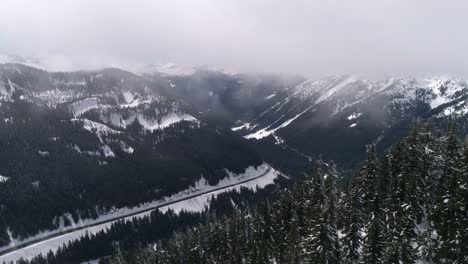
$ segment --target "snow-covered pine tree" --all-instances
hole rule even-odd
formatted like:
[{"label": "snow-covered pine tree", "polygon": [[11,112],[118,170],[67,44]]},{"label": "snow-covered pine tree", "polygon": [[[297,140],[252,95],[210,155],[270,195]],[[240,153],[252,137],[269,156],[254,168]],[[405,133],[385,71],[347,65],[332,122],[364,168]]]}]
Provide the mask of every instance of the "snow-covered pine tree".
[{"label": "snow-covered pine tree", "polygon": [[457,250],[457,256],[455,262],[456,264],[468,263],[468,143],[464,148],[463,156],[460,162],[460,166],[458,184],[457,198],[458,218],[459,223],[458,226],[457,239],[459,243]]},{"label": "snow-covered pine tree", "polygon": [[364,162],[358,175],[359,179],[358,183],[362,185],[362,197],[364,205],[364,211],[367,217],[369,217],[372,210],[377,187],[377,180],[380,163],[377,157],[376,148],[377,147],[373,144],[367,146],[367,160]]},{"label": "snow-covered pine tree", "polygon": [[389,214],[390,222],[390,226],[386,241],[388,242],[385,257],[386,263],[414,263],[417,257],[417,253],[413,245],[416,241],[416,225],[419,210],[414,208],[418,206],[416,190],[418,185],[418,174],[414,172],[418,167],[419,159],[412,157],[416,155],[417,143],[412,143],[404,142],[396,148],[392,150],[392,157],[398,157],[398,162],[394,164],[400,168],[394,170],[393,181],[394,181],[391,200],[391,204]]},{"label": "snow-covered pine tree", "polygon": [[437,249],[436,256],[437,260],[444,261],[454,262],[457,254],[458,242],[458,238],[459,220],[457,216],[458,207],[457,209],[458,200],[457,194],[459,187],[459,181],[458,181],[460,174],[457,162],[461,160],[460,147],[456,134],[456,130],[454,125],[450,123],[446,140],[444,158],[444,162],[442,175],[440,179],[439,186],[435,200],[432,216],[438,236],[439,246]]},{"label": "snow-covered pine tree", "polygon": [[274,204],[272,209],[273,241],[273,253],[277,262],[282,263],[286,262],[286,252],[288,248],[290,241],[289,235],[291,231],[292,217],[294,216],[293,207],[293,199],[290,191],[284,191],[281,196],[279,200]]},{"label": "snow-covered pine tree", "polygon": [[304,226],[303,231],[304,238],[301,244],[302,251],[302,255],[301,257],[304,263],[319,263],[320,255],[323,249],[320,243],[321,238],[322,224],[324,222],[321,205],[322,207],[324,202],[323,182],[323,161],[317,161],[314,170],[311,174],[307,175],[304,181],[303,198],[302,206],[304,209]]},{"label": "snow-covered pine tree", "polygon": [[329,261],[326,263],[341,263],[341,254],[340,242],[338,236],[337,220],[338,212],[337,214],[338,195],[339,191],[337,186],[339,175],[336,166],[334,162],[330,162],[327,172],[325,175],[325,186],[324,190],[325,196],[325,210],[327,229],[327,239],[329,244],[328,257]]},{"label": "snow-covered pine tree", "polygon": [[383,263],[384,240],[385,228],[384,219],[385,215],[382,209],[381,198],[379,191],[381,187],[380,181],[382,176],[379,173],[378,166],[378,162],[375,155],[375,146],[371,146],[369,149],[369,157],[366,165],[360,173],[367,184],[364,188],[369,189],[365,192],[367,197],[366,211],[369,215],[367,219],[365,227],[366,233],[363,244],[361,263],[368,264],[376,264]]},{"label": "snow-covered pine tree", "polygon": [[293,214],[291,218],[290,228],[288,233],[288,237],[285,262],[283,263],[290,264],[299,264],[300,262],[300,253],[301,255],[300,248],[300,239],[297,214],[294,211]]},{"label": "snow-covered pine tree", "polygon": [[336,223],[336,218],[337,214],[336,209],[337,191],[336,187],[337,177],[337,172],[334,165],[328,165],[319,160],[316,166],[316,171],[314,176],[312,193],[311,197],[314,197],[313,201],[320,202],[308,210],[309,223],[308,221],[306,235],[303,245],[303,259],[305,263],[325,263],[329,264],[340,263],[340,251]]},{"label": "snow-covered pine tree", "polygon": [[422,159],[424,156],[424,151],[419,141],[419,129],[418,125],[414,125],[411,130],[409,136],[406,140],[406,145],[405,160],[403,166],[403,171],[407,186],[405,196],[406,201],[410,207],[411,212],[411,216],[415,218],[416,223],[420,224],[424,215],[423,205],[424,199],[424,194],[425,184],[424,173],[422,165],[423,164]]},{"label": "snow-covered pine tree", "polygon": [[363,249],[361,263],[366,264],[376,264],[383,263],[384,237],[383,238],[384,230],[384,225],[382,217],[383,215],[378,207],[375,212],[371,212],[371,215],[368,222],[366,229],[367,229],[367,233],[365,237],[363,245]]},{"label": "snow-covered pine tree", "polygon": [[355,264],[359,262],[360,252],[362,241],[362,237],[361,233],[363,228],[364,218],[363,210],[364,206],[361,194],[362,190],[361,189],[362,185],[357,182],[360,179],[357,177],[353,177],[349,189],[344,198],[345,202],[343,209],[343,231],[344,235],[343,240],[343,250],[342,254],[344,257],[342,262],[349,264]]}]

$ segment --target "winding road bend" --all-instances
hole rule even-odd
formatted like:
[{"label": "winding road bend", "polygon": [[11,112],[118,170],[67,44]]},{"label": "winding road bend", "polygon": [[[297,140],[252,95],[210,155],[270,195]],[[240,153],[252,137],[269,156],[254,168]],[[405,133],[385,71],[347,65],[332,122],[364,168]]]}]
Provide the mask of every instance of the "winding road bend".
[{"label": "winding road bend", "polygon": [[[206,191],[200,192],[166,202],[162,202],[156,205],[133,211],[127,214],[92,223],[78,227],[72,228],[26,242],[4,249],[0,250],[0,263],[15,261],[22,257],[27,258],[31,257],[31,252],[20,253],[30,248],[36,247],[42,244],[46,244],[54,241],[71,234],[77,233],[84,234],[87,230],[91,231],[94,227],[94,232],[105,229],[111,223],[134,217],[140,214],[147,213],[151,211],[159,209],[163,207],[172,205],[194,198],[204,195],[213,193],[250,182],[263,177],[272,171],[272,167],[270,167],[263,173],[254,177],[245,179],[235,183],[214,188]],[[47,246],[45,246],[40,250],[43,255],[47,253],[50,250],[46,250]],[[39,251],[39,248],[34,250]],[[59,244],[62,245],[63,241]],[[54,243],[60,242],[58,241]]]}]

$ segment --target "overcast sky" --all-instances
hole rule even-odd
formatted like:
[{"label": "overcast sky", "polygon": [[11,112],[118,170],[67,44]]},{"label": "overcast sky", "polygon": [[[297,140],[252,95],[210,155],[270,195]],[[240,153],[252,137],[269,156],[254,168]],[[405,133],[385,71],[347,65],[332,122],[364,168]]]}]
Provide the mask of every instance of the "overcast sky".
[{"label": "overcast sky", "polygon": [[446,0],[316,0],[158,0],[1,0],[0,13],[0,53],[7,54],[46,56],[72,61],[74,66],[84,68],[126,62],[158,63],[172,61],[177,63],[217,65],[241,71],[297,73],[312,76],[346,73],[365,75],[379,75],[441,73],[468,76],[468,1]]}]

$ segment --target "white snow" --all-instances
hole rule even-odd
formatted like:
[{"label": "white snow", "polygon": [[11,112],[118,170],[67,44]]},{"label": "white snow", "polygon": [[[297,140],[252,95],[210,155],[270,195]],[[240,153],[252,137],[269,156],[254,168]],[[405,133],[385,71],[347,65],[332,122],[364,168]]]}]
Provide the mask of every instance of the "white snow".
[{"label": "white snow", "polygon": [[73,149],[77,152],[81,154],[83,154],[91,156],[95,156],[99,157],[100,156],[100,152],[98,150],[92,151],[85,151],[81,150],[81,148],[77,145],[75,145],[71,148]]},{"label": "white snow", "polygon": [[123,96],[126,103],[130,103],[134,100],[135,96],[130,92],[128,91],[126,91],[122,93]]},{"label": "white snow", "polygon": [[82,92],[77,91],[73,89],[68,90],[64,90],[54,89],[55,90],[50,90],[37,92],[33,92],[33,98],[39,103],[41,103],[46,105],[50,107],[55,107],[59,104],[64,103],[71,102],[74,100],[83,96]]},{"label": "white snow", "polygon": [[285,140],[278,136],[274,134],[273,135],[274,137],[276,142],[274,143],[277,145],[279,145],[285,143]]},{"label": "white snow", "polygon": [[461,80],[448,76],[429,76],[431,77],[418,78],[415,82],[415,86],[426,90],[431,93],[432,98],[429,98],[429,103],[432,109],[436,108],[442,105],[452,101],[458,97],[457,93],[468,87],[466,81]]},{"label": "white snow", "polygon": [[[222,193],[235,190],[240,191],[242,187],[257,191],[257,188],[264,188],[267,184],[272,184],[279,174],[275,169],[269,169],[269,165],[263,164],[257,168],[251,167],[247,168],[244,173],[237,175],[227,170],[229,176],[220,181],[216,186],[209,185],[203,177],[189,190],[189,193],[204,191],[212,189],[216,189],[220,187],[234,184],[237,182],[251,178],[254,178],[262,174],[266,174],[263,176],[253,180],[217,191],[212,192],[186,200],[172,205],[162,207],[158,210],[165,212],[169,209],[171,209],[177,213],[181,212],[182,210],[194,212],[199,212],[204,210],[209,204],[211,199]],[[186,191],[173,195],[170,199],[183,195]]]},{"label": "white snow", "polygon": [[147,98],[143,100],[141,98],[137,98],[137,96],[132,94],[129,92],[125,92],[124,94],[123,92],[125,103],[123,104],[119,104],[120,108],[134,108],[140,106],[140,105],[149,104],[155,99],[150,96]]},{"label": "white snow", "polygon": [[134,150],[131,146],[128,146],[125,142],[121,141],[120,143],[121,149],[125,152],[129,154],[133,154]]},{"label": "white snow", "polygon": [[250,123],[244,123],[243,125],[236,127],[231,128],[232,131],[236,131],[244,129],[250,129],[251,127]]},{"label": "white snow", "polygon": [[468,114],[468,103],[465,102],[467,101],[463,101],[455,105],[453,105],[444,109],[444,111],[439,115],[444,116],[450,116],[454,115],[463,116]]},{"label": "white snow", "polygon": [[173,88],[177,86],[170,80],[168,80],[170,87]]},{"label": "white snow", "polygon": [[141,113],[134,113],[125,118],[121,115],[116,113],[111,113],[108,121],[114,126],[118,127],[125,128],[131,124],[136,120],[145,130],[152,131],[159,129],[163,129],[168,127],[176,123],[183,121],[187,121],[191,122],[198,123],[198,120],[194,117],[188,114],[184,114],[173,112],[171,112],[157,119],[147,117]]},{"label": "white snow", "polygon": [[44,151],[38,150],[38,154],[43,157],[46,157],[50,155],[50,154],[48,151]]},{"label": "white snow", "polygon": [[354,113],[347,117],[348,120],[353,120],[358,118],[363,114],[361,113]]},{"label": "white snow", "polygon": [[14,87],[9,79],[8,80],[8,84],[9,86],[8,91],[6,84],[4,82],[0,81],[0,99],[4,100],[5,101],[11,101],[11,97],[14,92]]},{"label": "white snow", "polygon": [[9,179],[10,178],[0,175],[0,183],[3,183],[8,181]]},{"label": "white snow", "polygon": [[348,77],[342,81],[337,85],[329,89],[323,94],[319,97],[315,103],[317,104],[326,100],[339,91],[348,85],[356,81],[357,79],[357,78],[353,76],[350,76]]},{"label": "white snow", "polygon": [[164,116],[159,120],[147,119],[144,115],[140,114],[137,115],[137,119],[140,124],[141,125],[147,130],[152,131],[166,128],[173,124],[183,121],[189,121],[194,122],[198,120],[192,116],[188,114],[181,114],[171,113],[169,114]]},{"label": "white snow", "polygon": [[313,107],[313,106],[314,105],[310,106],[303,111],[292,118],[284,122],[279,126],[273,129],[268,130],[271,125],[262,129],[257,131],[257,132],[244,136],[244,138],[249,139],[257,139],[257,140],[262,138],[267,137],[272,134],[276,132],[276,131],[289,125],[295,120],[305,113],[306,112]]},{"label": "white snow", "polygon": [[176,213],[180,213],[181,211],[196,212],[200,212],[204,210],[210,203],[211,199],[217,197],[219,194],[231,191],[235,191],[239,192],[243,188],[255,190],[263,188],[267,185],[272,184],[279,174],[273,170],[262,177],[254,180],[221,190],[212,192],[199,196],[168,206],[162,207],[159,209],[161,212],[165,212],[170,209]]},{"label": "white snow", "polygon": [[73,114],[75,117],[80,116],[90,110],[98,108],[98,99],[96,98],[87,98],[75,102],[70,105],[70,109]]},{"label": "white snow", "polygon": [[106,136],[110,134],[119,134],[123,132],[111,128],[103,124],[84,118],[85,119],[72,119],[74,120],[78,120],[83,122],[83,128],[91,132],[91,133],[95,133],[99,138],[102,143],[102,140],[105,135]]},{"label": "white snow", "polygon": [[264,98],[267,100],[268,100],[276,96],[276,93],[274,93],[270,95]]},{"label": "white snow", "polygon": [[125,118],[121,115],[117,113],[111,113],[109,117],[107,118],[106,123],[110,123],[112,125],[116,127],[126,128],[128,126],[133,123],[136,118],[136,114],[132,114]]},{"label": "white snow", "polygon": [[101,145],[101,150],[103,154],[106,158],[112,158],[116,156],[112,150],[108,145],[103,145],[102,147]]},{"label": "white snow", "polygon": [[[186,190],[161,200],[150,202],[136,207],[115,209],[108,213],[100,216],[96,220],[88,219],[82,219],[77,223],[72,220],[72,226],[66,227],[62,226],[59,230],[45,231],[36,236],[20,241],[13,239],[13,242],[7,247],[0,248],[0,250],[32,241],[39,238],[55,234],[69,229],[103,221],[117,217],[139,212],[170,201],[176,201],[185,197],[199,193],[209,192],[198,197],[174,203],[174,204],[159,208],[162,212],[166,211],[170,208],[177,212],[182,210],[191,211],[198,211],[203,210],[211,198],[221,193],[233,190],[239,190],[243,187],[253,189],[262,188],[271,183],[278,177],[279,173],[268,165],[264,163],[256,168],[251,166],[245,169],[244,173],[237,175],[227,170],[229,176],[221,181],[215,186],[208,185],[205,179],[201,178],[195,185]],[[4,262],[14,261],[20,258],[30,259],[39,254],[45,255],[50,251],[56,252],[63,244],[80,238],[87,233],[94,234],[107,229],[118,220],[102,224],[65,234],[9,253],[0,257],[0,262]],[[142,218],[150,214],[151,210],[129,217],[122,218],[127,221],[135,218]],[[247,180],[254,179],[231,187],[222,188],[225,186]],[[70,217],[65,215],[62,217]],[[216,189],[223,188],[219,190]]]},{"label": "white snow", "polygon": [[354,123],[349,126],[349,127],[353,128],[354,127],[359,123]]},{"label": "white snow", "polygon": [[[433,109],[457,99],[463,94],[463,90],[468,88],[468,84],[466,81],[447,76],[406,77],[389,78],[384,81],[380,80],[373,81],[364,79],[360,80],[353,76],[334,76],[318,80],[308,80],[291,89],[292,96],[302,101],[311,98],[316,98],[315,105],[340,95],[339,99],[335,108],[335,114],[349,107],[362,102],[374,96],[381,95],[388,95],[396,98],[391,103],[398,103],[405,111],[405,105],[411,104],[420,94],[426,94],[426,101],[430,106]],[[345,89],[355,82],[361,88],[354,94],[347,94]],[[453,114],[454,111],[448,110],[443,114],[448,115]],[[456,112],[454,114],[461,114]]]}]

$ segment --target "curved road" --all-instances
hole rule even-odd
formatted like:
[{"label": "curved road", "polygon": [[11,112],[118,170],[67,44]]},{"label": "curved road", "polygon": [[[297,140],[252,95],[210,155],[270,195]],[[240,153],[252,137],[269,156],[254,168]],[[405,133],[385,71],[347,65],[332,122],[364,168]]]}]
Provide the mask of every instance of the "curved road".
[{"label": "curved road", "polygon": [[0,263],[7,260],[4,260],[1,258],[24,248],[28,247],[60,237],[64,235],[90,228],[109,223],[114,222],[128,218],[133,217],[140,214],[148,212],[167,206],[181,202],[187,200],[200,196],[216,192],[225,189],[239,185],[255,180],[264,176],[268,174],[272,169],[271,167],[267,167],[269,168],[263,173],[255,177],[246,179],[235,183],[201,192],[167,202],[164,202],[154,206],[134,211],[130,213],[116,217],[96,222],[82,226],[62,231],[40,238],[18,245],[0,251]]}]

